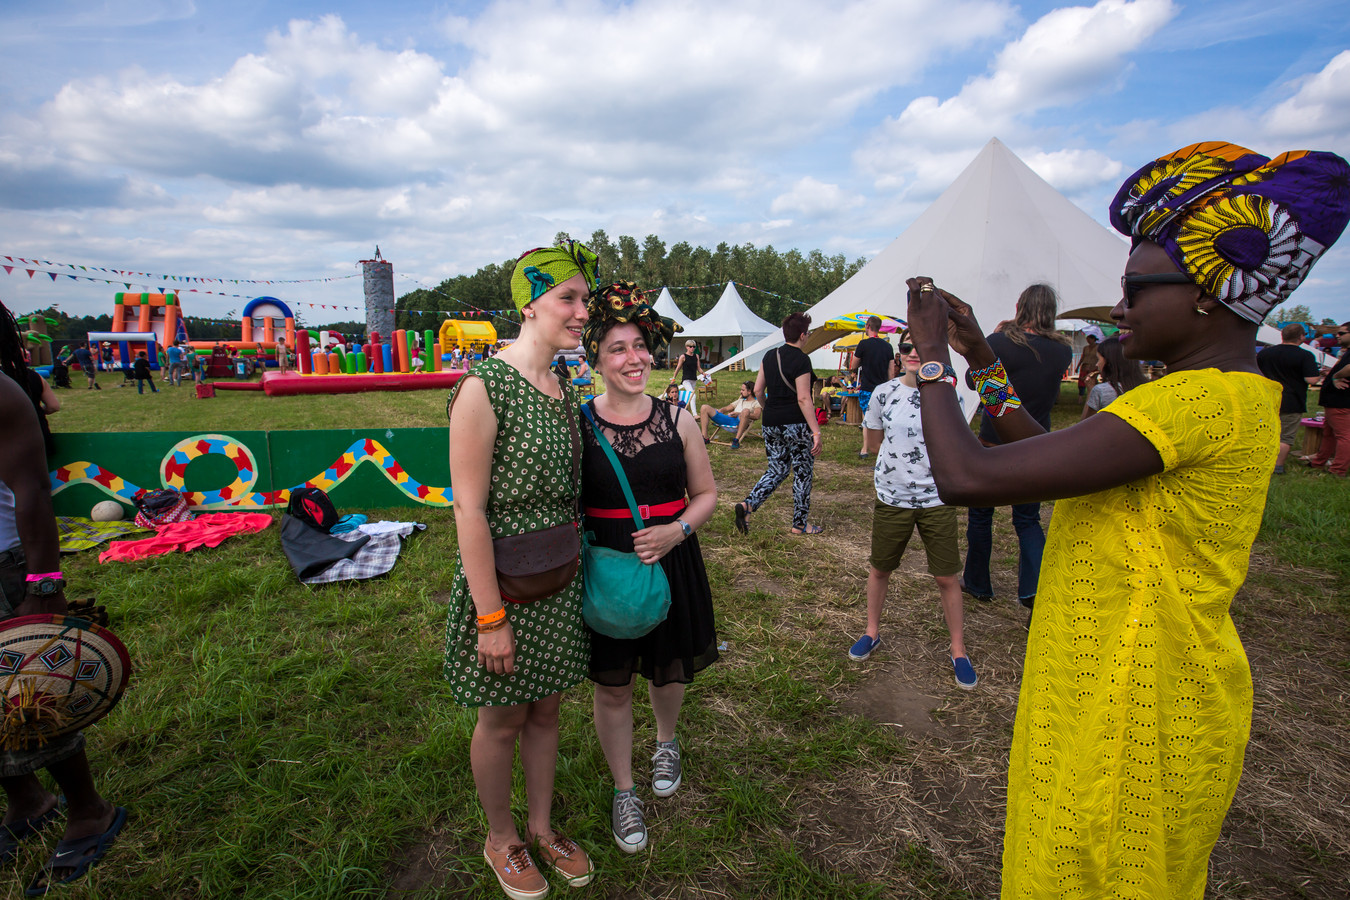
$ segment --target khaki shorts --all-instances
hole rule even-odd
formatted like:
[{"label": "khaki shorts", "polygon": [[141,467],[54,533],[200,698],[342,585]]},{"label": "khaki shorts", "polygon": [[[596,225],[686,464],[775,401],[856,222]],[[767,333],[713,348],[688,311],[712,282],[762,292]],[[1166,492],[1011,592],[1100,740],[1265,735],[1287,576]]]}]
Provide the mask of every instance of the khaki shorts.
[{"label": "khaki shorts", "polygon": [[1301,419],[1307,414],[1304,413],[1290,413],[1286,414],[1280,414],[1281,429],[1280,438],[1280,443],[1287,445],[1292,446],[1296,443],[1296,438]]},{"label": "khaki shorts", "polygon": [[954,575],[960,572],[962,567],[958,548],[956,507],[940,506],[919,509],[894,507],[877,500],[875,504],[872,532],[871,566],[879,571],[892,572],[897,568],[914,530],[917,526],[926,554],[929,574],[937,577]]}]

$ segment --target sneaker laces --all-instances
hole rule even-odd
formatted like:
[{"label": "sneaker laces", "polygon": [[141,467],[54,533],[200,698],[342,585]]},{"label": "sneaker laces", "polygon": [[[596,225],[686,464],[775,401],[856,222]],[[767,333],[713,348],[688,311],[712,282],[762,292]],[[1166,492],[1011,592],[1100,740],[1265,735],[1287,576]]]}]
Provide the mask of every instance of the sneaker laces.
[{"label": "sneaker laces", "polygon": [[569,859],[578,848],[570,839],[560,834],[556,834],[553,839],[541,842],[557,853]]},{"label": "sneaker laces", "polygon": [[659,746],[652,758],[654,765],[654,780],[674,781],[680,758],[678,746]]},{"label": "sneaker laces", "polygon": [[513,869],[518,873],[522,873],[534,867],[533,861],[525,845],[521,844],[509,848],[506,852],[506,859]]},{"label": "sneaker laces", "polygon": [[642,800],[633,792],[620,793],[617,799],[618,805],[618,817],[621,833],[625,835],[635,831],[640,831],[644,829],[643,812],[644,805]]}]

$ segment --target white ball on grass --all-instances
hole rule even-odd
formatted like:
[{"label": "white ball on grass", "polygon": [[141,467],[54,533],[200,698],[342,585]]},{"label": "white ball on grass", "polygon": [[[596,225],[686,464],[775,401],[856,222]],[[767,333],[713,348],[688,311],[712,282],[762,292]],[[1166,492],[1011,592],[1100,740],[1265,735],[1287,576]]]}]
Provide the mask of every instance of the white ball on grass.
[{"label": "white ball on grass", "polygon": [[94,505],[89,516],[93,521],[102,522],[119,521],[124,518],[124,510],[121,504],[110,500],[105,500]]}]

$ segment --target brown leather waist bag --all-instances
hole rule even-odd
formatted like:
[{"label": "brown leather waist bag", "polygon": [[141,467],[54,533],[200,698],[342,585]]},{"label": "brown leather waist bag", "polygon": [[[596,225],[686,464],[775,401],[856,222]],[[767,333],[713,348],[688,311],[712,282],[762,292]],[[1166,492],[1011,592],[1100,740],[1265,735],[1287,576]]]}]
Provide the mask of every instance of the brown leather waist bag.
[{"label": "brown leather waist bag", "polygon": [[557,594],[568,586],[576,574],[580,563],[580,539],[576,523],[566,523],[549,529],[498,538],[493,541],[495,564],[499,590],[504,601],[521,604],[537,601]]}]

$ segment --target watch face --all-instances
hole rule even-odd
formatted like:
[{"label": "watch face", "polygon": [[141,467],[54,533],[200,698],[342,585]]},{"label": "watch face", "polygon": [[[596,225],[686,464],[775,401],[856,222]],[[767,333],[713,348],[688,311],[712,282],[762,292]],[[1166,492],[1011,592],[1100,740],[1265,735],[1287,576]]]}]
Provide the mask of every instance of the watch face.
[{"label": "watch face", "polygon": [[943,367],[941,363],[930,361],[921,366],[919,372],[919,376],[924,379],[935,379],[940,377],[943,373]]}]

